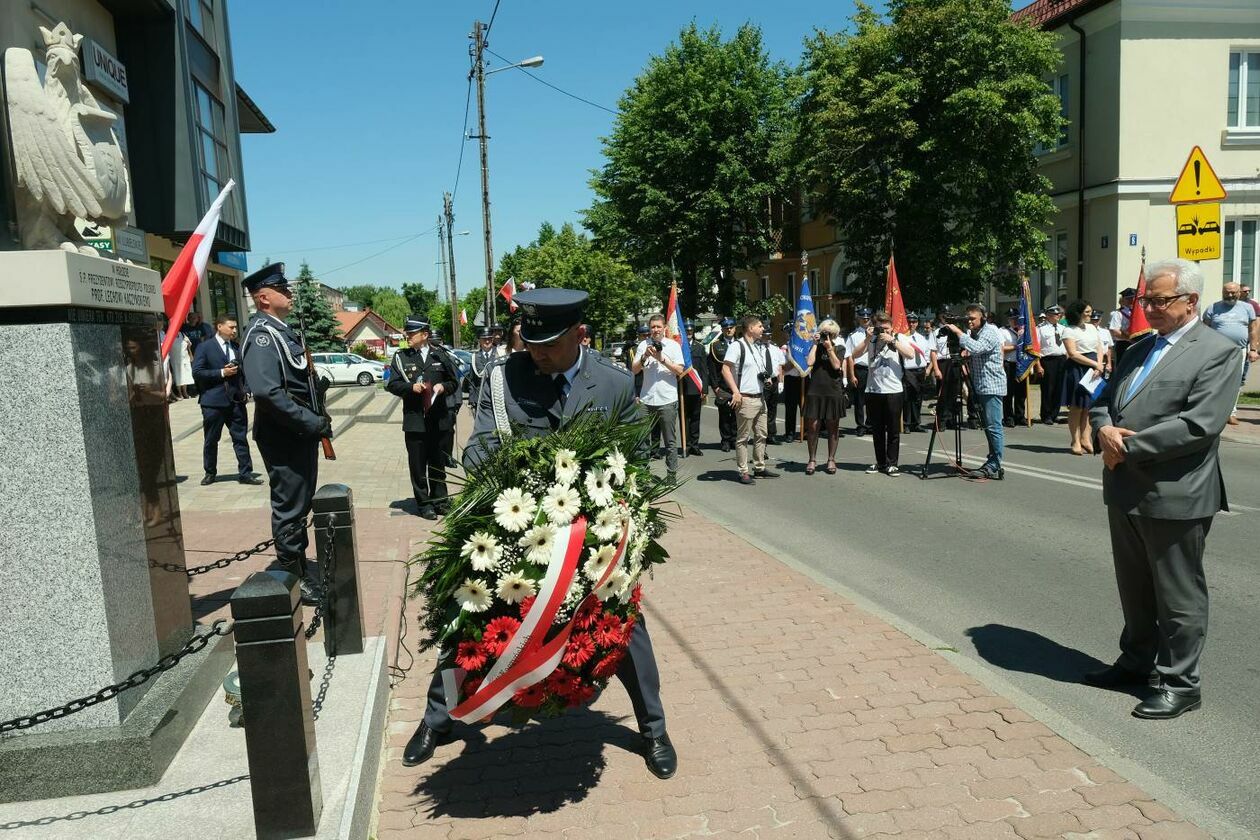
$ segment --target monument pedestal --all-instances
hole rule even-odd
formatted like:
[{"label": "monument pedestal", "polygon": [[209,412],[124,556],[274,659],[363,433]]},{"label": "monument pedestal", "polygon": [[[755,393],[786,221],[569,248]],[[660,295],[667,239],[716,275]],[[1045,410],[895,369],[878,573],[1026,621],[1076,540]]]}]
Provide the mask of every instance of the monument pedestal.
[{"label": "monument pedestal", "polygon": [[[162,303],[159,274],[149,269],[65,251],[0,252],[0,409],[0,568],[5,574],[0,607],[0,721],[58,706],[117,682],[184,644],[193,631],[166,400],[166,380],[157,343]],[[81,712],[0,739],[0,798],[107,790],[152,783],[172,754],[150,737],[178,706],[175,700],[208,680],[177,676],[178,669]],[[153,749],[146,761],[119,760],[116,744],[148,738]],[[143,706],[156,716],[152,725],[131,717]],[[77,756],[73,761],[40,763],[43,754]],[[159,711],[145,705],[150,693],[157,704],[172,703]]]}]

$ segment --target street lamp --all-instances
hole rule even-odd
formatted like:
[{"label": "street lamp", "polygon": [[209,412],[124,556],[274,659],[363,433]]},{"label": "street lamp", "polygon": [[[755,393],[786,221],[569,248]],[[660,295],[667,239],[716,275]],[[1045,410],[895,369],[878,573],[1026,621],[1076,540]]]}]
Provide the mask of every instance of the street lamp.
[{"label": "street lamp", "polygon": [[471,73],[477,84],[478,124],[478,136],[480,148],[486,294],[485,311],[486,325],[490,326],[495,321],[495,291],[493,287],[493,261],[488,176],[488,156],[484,96],[485,76],[504,70],[518,68],[535,68],[541,66],[544,60],[542,56],[535,56],[519,62],[486,71],[484,53],[487,46],[485,39],[487,27],[479,21],[475,21],[471,37],[473,66]]}]

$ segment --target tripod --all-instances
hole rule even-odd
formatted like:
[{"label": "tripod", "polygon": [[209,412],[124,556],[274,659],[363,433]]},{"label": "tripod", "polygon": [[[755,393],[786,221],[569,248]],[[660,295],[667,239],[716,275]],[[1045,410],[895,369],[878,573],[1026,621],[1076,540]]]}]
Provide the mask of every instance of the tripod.
[{"label": "tripod", "polygon": [[962,464],[962,422],[964,403],[962,392],[962,375],[961,360],[954,360],[949,366],[943,378],[941,392],[938,398],[935,410],[936,414],[930,436],[926,458],[919,475],[920,480],[927,479],[938,434],[941,430],[942,418],[941,405],[952,405],[952,419],[954,436],[954,455],[953,464],[957,470],[956,477],[969,477],[970,473]]}]

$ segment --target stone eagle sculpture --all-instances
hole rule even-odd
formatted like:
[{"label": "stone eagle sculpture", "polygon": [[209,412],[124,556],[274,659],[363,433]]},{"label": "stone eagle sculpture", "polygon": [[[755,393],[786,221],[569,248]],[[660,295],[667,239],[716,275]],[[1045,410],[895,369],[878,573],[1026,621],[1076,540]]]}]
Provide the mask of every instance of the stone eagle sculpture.
[{"label": "stone eagle sculpture", "polygon": [[99,253],[82,239],[75,227],[76,218],[103,225],[126,224],[131,210],[131,187],[124,157],[114,126],[116,115],[102,109],[90,90],[81,82],[78,48],[83,36],[71,32],[64,22],[50,30],[39,27],[46,49],[46,78],[41,84],[32,52],[22,48],[8,48],[4,54],[5,88],[16,173],[18,222],[24,249],[60,249],[88,254]]}]

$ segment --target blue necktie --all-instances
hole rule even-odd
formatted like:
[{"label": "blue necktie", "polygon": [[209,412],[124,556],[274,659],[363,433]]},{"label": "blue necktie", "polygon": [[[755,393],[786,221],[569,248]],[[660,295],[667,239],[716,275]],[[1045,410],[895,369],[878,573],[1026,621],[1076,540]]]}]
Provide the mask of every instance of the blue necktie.
[{"label": "blue necktie", "polygon": [[1130,384],[1125,399],[1131,399],[1155,365],[1162,354],[1162,350],[1170,344],[1163,336],[1158,336],[1142,367]]}]

